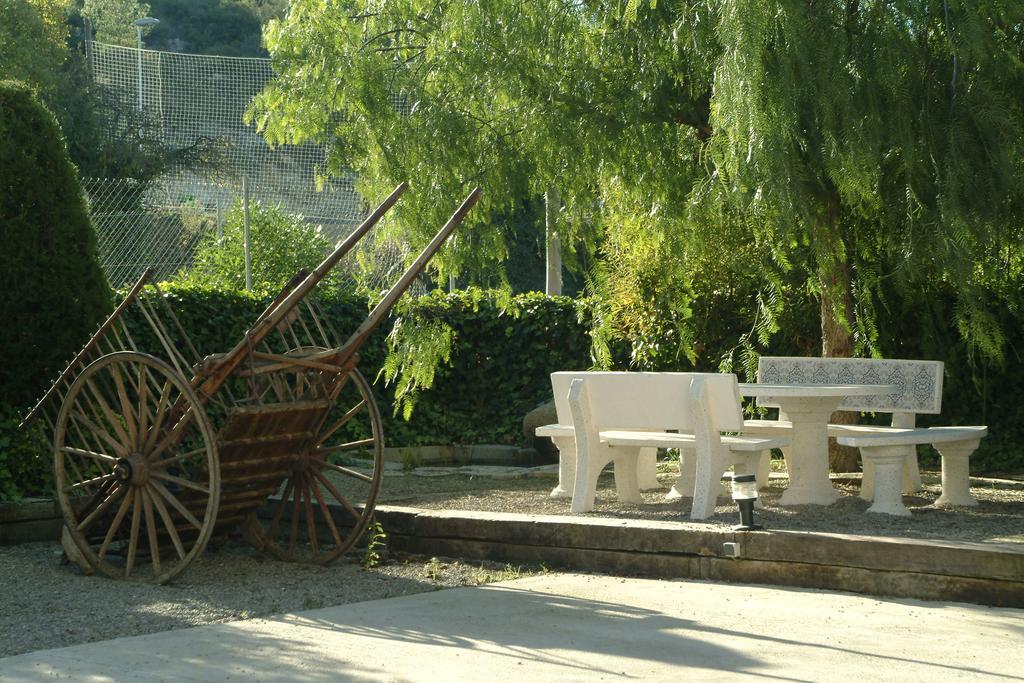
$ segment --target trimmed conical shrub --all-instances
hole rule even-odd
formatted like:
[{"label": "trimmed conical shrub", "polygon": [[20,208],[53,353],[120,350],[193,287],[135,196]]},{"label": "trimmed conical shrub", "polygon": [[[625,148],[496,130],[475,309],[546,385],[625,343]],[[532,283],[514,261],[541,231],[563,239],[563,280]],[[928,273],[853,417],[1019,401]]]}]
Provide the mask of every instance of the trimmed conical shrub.
[{"label": "trimmed conical shrub", "polygon": [[111,307],[112,293],[97,259],[96,242],[81,187],[56,120],[26,85],[11,81],[0,81],[0,402],[25,409],[40,395],[75,351],[80,348]]}]

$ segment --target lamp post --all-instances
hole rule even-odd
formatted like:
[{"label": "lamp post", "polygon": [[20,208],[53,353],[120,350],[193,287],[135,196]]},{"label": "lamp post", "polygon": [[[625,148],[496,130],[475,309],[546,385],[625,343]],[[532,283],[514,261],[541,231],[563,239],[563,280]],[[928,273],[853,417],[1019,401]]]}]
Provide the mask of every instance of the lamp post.
[{"label": "lamp post", "polygon": [[137,60],[139,111],[143,111],[143,83],[142,60],[142,31],[144,27],[151,27],[159,24],[159,20],[151,17],[144,17],[134,21],[133,24],[136,28],[137,40]]},{"label": "lamp post", "polygon": [[734,474],[732,480],[732,497],[737,503],[740,513],[741,523],[732,530],[743,531],[759,530],[765,528],[754,523],[754,503],[758,497],[756,477],[752,474]]}]

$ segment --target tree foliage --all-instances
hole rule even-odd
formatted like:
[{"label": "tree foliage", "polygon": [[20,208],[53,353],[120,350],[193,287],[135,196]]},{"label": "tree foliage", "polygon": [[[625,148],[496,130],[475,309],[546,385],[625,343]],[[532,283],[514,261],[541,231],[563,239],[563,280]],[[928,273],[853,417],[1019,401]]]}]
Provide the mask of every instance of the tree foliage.
[{"label": "tree foliage", "polygon": [[0,79],[17,80],[31,84],[47,95],[56,89],[59,71],[65,59],[67,32],[58,0],[0,0],[0,16],[3,20],[0,24]]},{"label": "tree foliage", "polygon": [[[146,47],[151,49],[225,56],[240,56],[265,57],[266,53],[261,44],[261,27],[267,20],[283,15],[288,0],[156,0],[146,3],[135,0],[85,0],[83,11],[94,23],[97,41],[134,47],[137,37],[133,21],[144,16],[153,16],[161,21],[157,26],[143,29]],[[54,2],[58,0],[37,0]]]},{"label": "tree foliage", "polygon": [[[367,196],[380,196],[398,180],[411,179],[416,191],[401,207],[395,228],[419,240],[468,185],[481,184],[491,208],[504,208],[554,185],[563,197],[562,229],[599,252],[591,288],[599,296],[597,345],[628,336],[641,366],[668,352],[683,361],[699,346],[692,299],[741,279],[756,283],[755,321],[744,342],[748,364],[756,347],[776,333],[784,307],[810,300],[820,307],[822,352],[827,355],[878,354],[878,307],[900,308],[901,301],[951,295],[961,335],[972,347],[998,359],[1005,345],[994,311],[1005,305],[1019,312],[1024,198],[1024,6],[1010,0],[811,3],[788,0],[573,1],[452,3],[435,0],[294,0],[286,18],[268,25],[265,37],[279,76],[256,100],[251,115],[273,142],[322,141],[332,146],[329,170],[354,169]],[[437,262],[442,270],[456,270],[482,258],[502,261],[508,252],[500,231],[478,224],[472,252],[458,243]]]},{"label": "tree foliage", "polygon": [[25,85],[0,81],[0,244],[0,287],[5,294],[1,318],[8,322],[0,328],[0,344],[9,358],[0,374],[0,397],[16,406],[25,407],[33,401],[71,355],[78,350],[111,307],[111,293],[97,259],[95,239],[83,195],[54,117],[43,107]]},{"label": "tree foliage", "polygon": [[[92,20],[97,41],[106,43],[134,47],[137,42],[138,34],[133,22],[150,14],[150,4],[134,0],[84,0],[81,13]],[[153,29],[145,26],[142,30],[144,36]]]},{"label": "tree foliage", "polygon": [[[255,202],[250,208],[250,251],[253,291],[259,294],[275,294],[301,269],[313,270],[323,259],[330,249],[330,242],[318,226],[312,226],[300,217],[287,214],[275,207]],[[226,213],[222,236],[208,231],[197,248],[192,266],[176,279],[190,285],[208,287],[229,291],[245,291],[244,210],[240,200]],[[336,286],[339,275],[333,273],[322,287]]]}]

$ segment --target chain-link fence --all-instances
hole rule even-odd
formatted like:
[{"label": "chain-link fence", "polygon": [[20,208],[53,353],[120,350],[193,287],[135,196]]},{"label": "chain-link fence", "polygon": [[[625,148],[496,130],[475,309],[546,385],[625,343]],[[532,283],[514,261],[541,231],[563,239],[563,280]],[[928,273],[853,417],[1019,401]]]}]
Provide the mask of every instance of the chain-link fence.
[{"label": "chain-link fence", "polygon": [[168,279],[191,264],[195,249],[202,236],[216,229],[226,206],[183,195],[172,197],[165,187],[155,184],[146,186],[130,179],[84,179],[83,184],[96,234],[100,262],[112,285],[119,286],[138,278],[147,267],[154,267],[156,279]]},{"label": "chain-link fence", "polygon": [[[82,181],[97,238],[100,263],[113,286],[134,282],[147,268],[153,268],[156,281],[170,279],[193,266],[194,254],[204,236],[223,233],[225,218],[234,205],[243,206],[245,196],[241,187],[231,183],[205,183],[197,180],[187,183],[179,176],[167,182],[156,182],[145,185],[131,179],[86,179]],[[353,258],[346,260],[340,267],[353,275],[358,266],[362,284],[373,291],[383,291],[397,280],[410,253],[404,245],[379,241],[371,233],[360,241]],[[349,223],[318,224],[331,243],[339,241],[348,234]],[[420,282],[412,288],[417,293],[425,292],[425,282]],[[270,192],[257,192],[265,206]],[[279,199],[268,205],[280,208],[283,202]]]},{"label": "chain-link fence", "polygon": [[[186,169],[175,170],[144,186],[131,180],[92,179],[84,181],[98,238],[100,259],[111,283],[118,286],[137,277],[146,267],[154,267],[158,278],[167,278],[189,266],[200,238],[220,225],[224,214],[242,195],[242,182],[247,183],[250,198],[320,226],[332,241],[344,236],[365,215],[365,208],[354,188],[354,177],[328,178],[318,177],[325,159],[324,146],[313,144],[270,146],[243,117],[252,99],[273,75],[269,60],[158,52],[92,42],[86,46],[93,79],[125,105],[141,109],[148,132],[169,148],[182,149],[214,140],[225,156],[214,175]],[[366,243],[361,261],[370,266],[369,286],[385,285],[401,266],[407,250],[401,245]]]}]

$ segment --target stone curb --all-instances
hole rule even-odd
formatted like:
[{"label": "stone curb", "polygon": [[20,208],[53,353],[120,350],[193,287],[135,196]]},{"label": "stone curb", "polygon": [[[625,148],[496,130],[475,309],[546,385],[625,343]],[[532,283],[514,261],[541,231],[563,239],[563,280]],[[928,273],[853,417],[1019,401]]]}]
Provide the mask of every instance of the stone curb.
[{"label": "stone curb", "polygon": [[[476,512],[437,511],[379,505],[375,514],[388,534],[390,547],[398,551],[479,560],[543,564],[550,567],[661,578],[690,578],[772,584],[931,600],[950,600],[1009,607],[1024,607],[1024,548],[1006,545],[785,531],[746,533],[721,530],[691,531],[671,522]],[[734,544],[736,556],[731,556],[725,544]]]},{"label": "stone curb", "polygon": [[400,463],[407,466],[440,465],[470,465],[536,466],[551,463],[552,459],[541,454],[533,448],[522,448],[517,446],[477,444],[479,445],[457,445],[402,447],[387,447],[383,449],[383,457],[386,462]]},{"label": "stone curb", "polygon": [[55,499],[47,498],[34,498],[13,502],[0,503],[0,546],[43,540],[58,540],[63,519],[59,505]]},{"label": "stone curb", "polygon": [[[400,552],[453,557],[468,560],[486,560],[658,578],[690,578],[805,587],[928,600],[950,600],[1009,607],[1024,607],[1024,548],[1007,544],[991,544],[792,531],[740,532],[719,529],[689,530],[674,522],[526,514],[427,510],[381,504],[374,513],[388,534],[389,547]],[[59,538],[61,513],[51,498],[0,504],[0,545]],[[728,552],[725,544],[733,544],[735,556]]]}]

